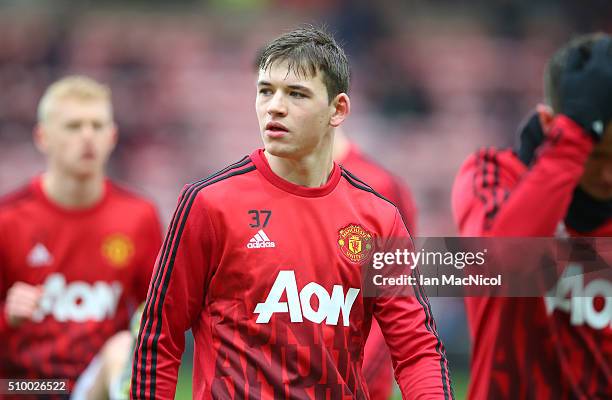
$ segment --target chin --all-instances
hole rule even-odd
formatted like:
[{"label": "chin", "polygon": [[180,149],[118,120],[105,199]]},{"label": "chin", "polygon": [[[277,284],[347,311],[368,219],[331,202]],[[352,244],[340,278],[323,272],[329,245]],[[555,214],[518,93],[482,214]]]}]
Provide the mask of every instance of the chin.
[{"label": "chin", "polygon": [[290,158],[296,155],[297,153],[296,149],[292,146],[276,142],[266,143],[264,145],[266,152],[274,156],[284,158]]},{"label": "chin", "polygon": [[78,179],[83,180],[89,179],[99,174],[99,169],[98,167],[88,166],[77,166],[70,171],[72,176],[73,176]]},{"label": "chin", "polygon": [[82,172],[80,171],[73,174],[73,175],[76,179],[85,181],[92,178],[96,175],[92,172]]}]

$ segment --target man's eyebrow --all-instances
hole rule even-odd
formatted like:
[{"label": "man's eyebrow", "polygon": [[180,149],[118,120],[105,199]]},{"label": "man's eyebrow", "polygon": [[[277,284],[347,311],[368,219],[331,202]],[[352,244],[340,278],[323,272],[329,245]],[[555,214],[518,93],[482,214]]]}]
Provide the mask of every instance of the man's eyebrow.
[{"label": "man's eyebrow", "polygon": [[[303,91],[308,93],[312,93],[311,89],[303,85],[295,84],[291,84],[293,85],[288,85],[287,88],[294,90],[298,90]],[[272,86],[272,83],[268,81],[264,80],[260,80],[257,82],[257,86]]]},{"label": "man's eyebrow", "polygon": [[296,85],[288,85],[288,88],[296,90],[300,90],[308,93],[312,93],[312,90],[306,86],[300,85],[294,84]]}]

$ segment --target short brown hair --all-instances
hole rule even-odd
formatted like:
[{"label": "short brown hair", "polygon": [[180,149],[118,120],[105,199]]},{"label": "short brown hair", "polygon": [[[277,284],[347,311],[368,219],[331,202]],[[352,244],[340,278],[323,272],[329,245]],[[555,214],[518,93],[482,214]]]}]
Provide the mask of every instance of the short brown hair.
[{"label": "short brown hair", "polygon": [[259,52],[256,64],[260,70],[266,70],[274,63],[278,61],[289,61],[289,71],[293,70],[297,74],[305,76],[316,76],[319,70],[323,73],[322,79],[328,93],[328,98],[330,102],[339,94],[348,92],[350,80],[350,70],[348,60],[343,50],[335,40],[331,34],[322,29],[310,25],[306,25],[297,29],[282,35],[268,44]]},{"label": "short brown hair", "polygon": [[592,33],[578,36],[573,39],[557,50],[553,56],[549,60],[546,67],[544,75],[544,94],[546,103],[552,108],[555,113],[559,112],[562,93],[560,93],[560,83],[562,75],[567,67],[568,55],[573,49],[579,49],[583,59],[586,61],[590,56],[594,44],[598,41],[611,36],[603,33]]}]

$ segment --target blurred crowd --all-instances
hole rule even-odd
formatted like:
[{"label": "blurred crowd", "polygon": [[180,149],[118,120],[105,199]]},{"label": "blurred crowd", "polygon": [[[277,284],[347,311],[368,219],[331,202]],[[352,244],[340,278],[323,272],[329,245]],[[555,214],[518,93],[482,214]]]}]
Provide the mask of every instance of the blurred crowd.
[{"label": "blurred crowd", "polygon": [[[516,126],[542,97],[541,77],[547,59],[558,45],[578,31],[612,28],[611,6],[602,1],[574,2],[540,1],[537,6],[525,1],[474,2],[473,6],[447,1],[410,2],[382,1],[235,1],[180,1],[172,8],[135,1],[132,9],[113,1],[104,9],[75,8],[69,3],[57,8],[49,0],[43,8],[19,7],[0,2],[0,193],[12,190],[43,169],[42,158],[32,145],[31,134],[35,121],[37,103],[45,88],[59,77],[72,73],[85,74],[111,85],[114,109],[120,132],[120,143],[111,161],[110,176],[142,191],[158,203],[162,220],[168,223],[182,185],[215,171],[247,154],[260,143],[254,108],[255,89],[254,58],[259,46],[279,33],[304,22],[324,23],[339,37],[348,50],[353,69],[351,95],[353,110],[345,130],[365,151],[408,183],[418,204],[419,236],[455,236],[450,210],[450,190],[456,170],[468,154],[483,145],[513,146]],[[439,325],[453,325],[462,319],[460,300],[446,304]],[[457,348],[455,341],[467,344],[465,336],[447,339],[448,348]]]},{"label": "blurred crowd", "polygon": [[448,2],[436,1],[425,7],[399,5],[395,2],[338,1],[330,2],[284,2],[285,8],[271,2],[200,5],[176,9],[119,9],[111,7],[101,10],[61,8],[0,8],[0,149],[0,192],[6,192],[42,169],[41,160],[30,142],[37,102],[45,87],[56,78],[72,73],[86,74],[111,85],[121,140],[111,164],[111,176],[137,186],[157,201],[166,222],[182,185],[223,166],[260,144],[253,106],[255,93],[253,59],[259,45],[273,36],[302,22],[323,22],[338,35],[348,49],[353,69],[352,94],[354,111],[347,125],[349,134],[370,154],[410,183],[420,210],[420,235],[449,235],[455,233],[449,218],[449,189],[460,161],[476,147],[487,144],[512,145],[515,125],[541,97],[541,76],[546,58],[568,35],[563,18],[547,19],[544,11],[521,14],[520,7],[502,1],[484,14],[481,9],[449,11]]}]

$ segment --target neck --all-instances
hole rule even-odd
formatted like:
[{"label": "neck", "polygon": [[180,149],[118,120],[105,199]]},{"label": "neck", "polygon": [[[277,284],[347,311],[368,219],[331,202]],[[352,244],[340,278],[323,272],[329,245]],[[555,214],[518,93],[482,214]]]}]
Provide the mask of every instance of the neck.
[{"label": "neck", "polygon": [[272,171],[277,175],[289,182],[302,186],[309,187],[321,187],[326,183],[333,168],[332,149],[332,145],[324,146],[319,150],[299,158],[286,158],[273,155],[266,151],[264,153]]},{"label": "neck", "polygon": [[61,174],[56,171],[49,171],[42,176],[42,189],[46,196],[53,202],[63,207],[72,209],[87,208],[92,206],[102,199],[104,192],[104,176],[101,174],[83,179],[70,175]]},{"label": "neck", "polygon": [[344,133],[340,128],[337,128],[334,140],[333,153],[333,160],[338,161],[344,160],[348,153],[350,149],[350,143],[348,139]]}]

